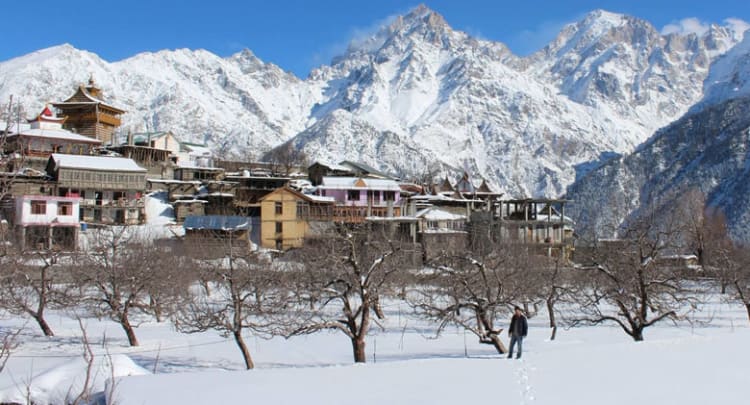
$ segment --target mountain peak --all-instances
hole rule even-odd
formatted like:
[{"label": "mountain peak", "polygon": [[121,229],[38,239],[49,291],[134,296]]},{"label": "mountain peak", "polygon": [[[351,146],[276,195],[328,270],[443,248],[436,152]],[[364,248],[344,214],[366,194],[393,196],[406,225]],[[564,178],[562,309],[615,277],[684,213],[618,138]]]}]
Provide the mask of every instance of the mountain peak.
[{"label": "mountain peak", "polygon": [[[440,42],[438,39],[452,31],[443,16],[423,4],[421,4],[406,14],[395,17],[378,29],[377,33],[371,35],[363,38],[354,38],[350,43],[346,54],[361,52],[369,53],[377,51],[395,38],[404,38],[411,37],[413,40],[417,38],[431,42]],[[339,58],[334,58],[334,64],[341,59]]]},{"label": "mountain peak", "polygon": [[423,4],[421,4],[415,8],[404,16],[399,18],[390,26],[397,28],[423,26],[434,28],[446,28],[448,25],[443,16]]},{"label": "mountain peak", "polygon": [[602,9],[596,9],[588,13],[587,13],[583,20],[584,21],[599,21],[612,24],[610,25],[620,25],[623,21],[626,16],[623,14],[612,12]]}]

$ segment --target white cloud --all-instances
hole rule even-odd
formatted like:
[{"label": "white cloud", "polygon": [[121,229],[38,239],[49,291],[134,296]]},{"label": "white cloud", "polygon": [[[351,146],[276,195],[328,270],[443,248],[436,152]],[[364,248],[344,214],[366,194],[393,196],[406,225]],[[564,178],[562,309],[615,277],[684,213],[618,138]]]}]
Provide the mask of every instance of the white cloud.
[{"label": "white cloud", "polygon": [[710,24],[702,21],[694,17],[690,17],[669,24],[662,28],[661,33],[662,35],[677,34],[681,35],[696,34],[700,37],[709,30]]},{"label": "white cloud", "polygon": [[736,18],[728,18],[724,20],[724,24],[735,32],[739,35],[741,39],[743,33],[749,29],[750,29],[750,23],[740,19]]}]

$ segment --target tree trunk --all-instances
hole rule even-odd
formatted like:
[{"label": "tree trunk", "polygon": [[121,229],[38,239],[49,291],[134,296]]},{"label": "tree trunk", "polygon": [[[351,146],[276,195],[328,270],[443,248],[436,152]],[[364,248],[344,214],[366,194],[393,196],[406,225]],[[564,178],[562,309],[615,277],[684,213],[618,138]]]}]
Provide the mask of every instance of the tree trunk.
[{"label": "tree trunk", "polygon": [[385,319],[385,315],[382,309],[382,307],[379,298],[375,301],[374,308],[374,310],[376,315],[379,320],[381,320]]},{"label": "tree trunk", "polygon": [[254,369],[254,364],[248,348],[244,341],[241,331],[234,331],[233,334],[236,343],[240,349],[242,353],[245,364],[247,369]]},{"label": "tree trunk", "polygon": [[634,328],[631,335],[634,340],[635,341],[639,342],[644,340],[643,335],[643,328]]},{"label": "tree trunk", "polygon": [[130,323],[127,314],[123,314],[120,319],[120,323],[127,336],[130,346],[139,346],[139,343],[134,331],[134,329]]},{"label": "tree trunk", "polygon": [[499,335],[493,333],[488,335],[488,337],[491,341],[493,346],[497,350],[499,354],[503,354],[507,353],[507,349],[502,342],[499,336]]},{"label": "tree trunk", "polygon": [[354,359],[355,363],[366,363],[366,359],[365,344],[366,342],[364,336],[359,337],[351,339],[353,350]]},{"label": "tree trunk", "polygon": [[748,320],[750,320],[750,303],[746,303],[748,304],[745,304],[748,315]]},{"label": "tree trunk", "polygon": [[556,319],[554,309],[554,301],[552,300],[547,300],[547,306],[549,317],[549,323],[551,328],[556,328]]},{"label": "tree trunk", "polygon": [[43,315],[34,315],[33,317],[43,332],[45,336],[50,337],[54,336],[54,333],[47,322],[44,318]]},{"label": "tree trunk", "polygon": [[150,297],[150,300],[149,305],[153,311],[155,317],[157,322],[159,323],[163,322],[162,312],[162,308],[161,304],[159,300],[154,298],[155,297]]}]

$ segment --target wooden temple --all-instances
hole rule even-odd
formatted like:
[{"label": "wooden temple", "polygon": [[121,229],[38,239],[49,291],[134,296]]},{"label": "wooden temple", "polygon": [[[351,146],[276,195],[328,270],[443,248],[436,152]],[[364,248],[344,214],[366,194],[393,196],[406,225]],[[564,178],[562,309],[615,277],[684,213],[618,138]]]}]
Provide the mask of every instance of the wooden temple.
[{"label": "wooden temple", "polygon": [[95,84],[93,78],[90,78],[87,86],[81,84],[74,94],[63,102],[53,103],[59,115],[65,117],[63,128],[79,134],[100,140],[104,144],[113,144],[113,138],[115,131],[121,124],[120,116],[126,111],[102,102],[102,92]]}]

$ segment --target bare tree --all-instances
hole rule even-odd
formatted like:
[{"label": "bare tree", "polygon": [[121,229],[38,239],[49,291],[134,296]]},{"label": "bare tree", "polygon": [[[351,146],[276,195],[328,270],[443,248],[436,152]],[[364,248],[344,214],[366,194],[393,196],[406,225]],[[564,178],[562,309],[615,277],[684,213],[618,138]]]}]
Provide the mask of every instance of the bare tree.
[{"label": "bare tree", "polygon": [[624,230],[619,240],[598,244],[592,253],[591,266],[583,267],[577,275],[576,288],[573,296],[579,310],[570,316],[573,324],[596,324],[612,322],[620,326],[624,332],[636,341],[643,341],[643,333],[646,328],[666,319],[688,319],[687,315],[700,304],[700,295],[695,289],[695,285],[682,277],[680,270],[664,263],[664,257],[672,252],[676,242],[681,239],[679,224],[676,218],[656,221],[653,214],[634,221]]},{"label": "bare tree", "polygon": [[322,330],[336,330],[348,337],[351,343],[354,361],[358,363],[366,362],[366,338],[373,321],[373,316],[382,317],[383,313],[380,309],[381,297],[395,289],[399,272],[408,271],[412,246],[399,241],[388,239],[364,225],[352,225],[338,224],[326,234],[306,242],[305,247],[287,254],[287,260],[304,264],[304,269],[295,273],[293,293],[298,297],[296,310],[290,315],[299,327],[290,329],[289,336],[315,333]]},{"label": "bare tree", "polygon": [[20,129],[20,122],[22,114],[26,115],[19,104],[14,104],[13,99],[11,95],[7,106],[0,107],[0,154],[0,256],[7,255],[11,247],[10,243],[12,232],[7,216],[11,216],[12,204],[11,196],[13,184],[18,176],[19,170],[9,171],[11,167],[16,167],[22,162],[23,156],[17,156],[13,153],[6,153],[8,138],[12,131]]},{"label": "bare tree", "polygon": [[492,345],[501,354],[506,353],[507,349],[499,338],[502,329],[495,326],[495,321],[499,315],[508,315],[514,304],[529,297],[528,270],[534,260],[526,245],[504,245],[496,244],[490,249],[480,249],[462,256],[443,256],[431,263],[428,273],[414,290],[407,294],[407,299],[419,315],[439,322],[438,334],[449,324],[458,325],[478,337],[480,343]]},{"label": "bare tree", "polygon": [[131,346],[139,346],[132,319],[133,314],[152,314],[153,308],[149,293],[157,286],[163,286],[170,282],[165,277],[163,266],[168,265],[163,259],[168,256],[153,244],[146,235],[138,234],[133,227],[120,227],[112,226],[96,230],[96,235],[91,246],[79,256],[80,262],[75,271],[76,281],[84,290],[84,301],[95,314],[107,316],[122,327]]},{"label": "bare tree", "polygon": [[737,302],[744,306],[750,319],[750,249],[747,245],[733,244],[730,247],[722,251],[721,257],[717,257],[715,260],[718,276],[719,275],[723,293],[725,292],[724,288],[728,287],[726,291],[728,294],[727,300],[731,302]]},{"label": "bare tree", "polygon": [[272,172],[287,175],[291,174],[295,167],[304,166],[307,164],[307,156],[304,151],[295,147],[292,142],[287,142],[270,151],[265,155],[264,160],[271,164]]},{"label": "bare tree", "polygon": [[675,204],[676,215],[678,215],[682,223],[682,240],[685,245],[685,250],[693,254],[697,257],[700,266],[708,270],[716,266],[718,260],[725,256],[727,250],[732,244],[729,235],[725,216],[720,209],[708,206],[705,194],[696,189],[692,189],[681,195]]},{"label": "bare tree", "polygon": [[12,257],[12,262],[7,260],[0,275],[0,307],[14,314],[29,316],[37,323],[45,336],[55,336],[45,317],[45,311],[49,308],[60,309],[69,306],[74,301],[75,292],[70,280],[66,279],[64,275],[70,272],[70,258],[60,251],[38,251],[28,255],[23,255],[19,252]]},{"label": "bare tree", "polygon": [[[254,363],[242,333],[247,330],[261,336],[273,335],[278,326],[274,320],[280,312],[285,310],[288,293],[283,287],[286,283],[284,273],[272,269],[270,259],[257,252],[238,247],[230,232],[225,239],[212,241],[213,251],[204,256],[197,254],[195,263],[198,282],[192,289],[192,293],[175,314],[175,324],[181,332],[192,333],[214,330],[218,331],[224,336],[232,336],[241,352],[247,369],[254,369]],[[217,242],[222,242],[224,248],[217,251]]]},{"label": "bare tree", "polygon": [[554,340],[556,336],[558,326],[556,308],[557,303],[565,299],[570,287],[570,277],[572,270],[563,256],[536,256],[528,268],[527,274],[523,275],[527,280],[531,294],[537,296],[545,305],[547,310],[551,332],[550,340]]},{"label": "bare tree", "polygon": [[[13,160],[17,160],[18,157],[13,154],[6,154],[7,137],[15,130],[20,129],[20,120],[25,116],[25,112],[19,103],[14,104],[13,97],[11,94],[8,104],[0,108],[0,123],[4,124],[0,129],[2,131],[0,134],[0,172],[3,172],[9,168],[10,164]],[[18,172],[16,169],[13,173],[6,173],[0,177],[0,202],[10,195],[12,183],[17,176]],[[16,167],[18,162],[15,162]]]},{"label": "bare tree", "polygon": [[12,353],[18,346],[18,337],[23,329],[19,329],[12,331],[6,331],[0,332],[0,373],[4,370],[7,363]]}]

